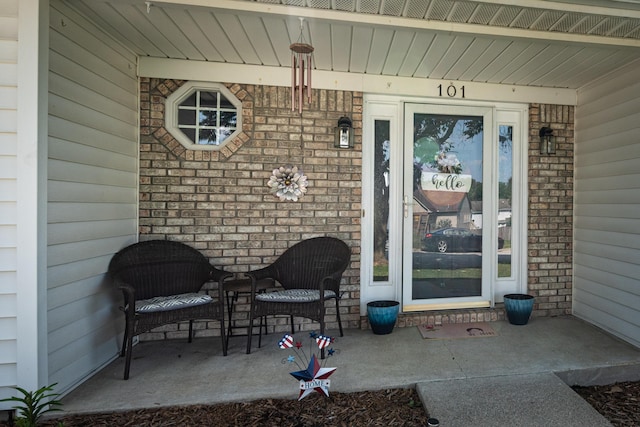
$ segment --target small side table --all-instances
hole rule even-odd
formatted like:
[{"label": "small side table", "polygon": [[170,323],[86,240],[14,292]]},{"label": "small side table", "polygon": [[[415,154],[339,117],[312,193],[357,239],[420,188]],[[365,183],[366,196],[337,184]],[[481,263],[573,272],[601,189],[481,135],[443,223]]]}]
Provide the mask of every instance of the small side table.
[{"label": "small side table", "polygon": [[[232,326],[232,317],[234,309],[234,303],[237,301],[240,294],[247,294],[250,296],[251,292],[252,280],[249,278],[245,278],[241,279],[234,279],[228,280],[223,283],[223,289],[225,294],[228,314],[227,341],[227,346],[229,337],[233,335],[232,330],[237,327]],[[256,284],[256,292],[261,293],[275,287],[275,283],[273,279],[264,279],[258,281]],[[262,317],[260,320],[260,328],[264,327],[265,336],[267,333],[267,329]],[[252,328],[252,325],[247,326]]]}]

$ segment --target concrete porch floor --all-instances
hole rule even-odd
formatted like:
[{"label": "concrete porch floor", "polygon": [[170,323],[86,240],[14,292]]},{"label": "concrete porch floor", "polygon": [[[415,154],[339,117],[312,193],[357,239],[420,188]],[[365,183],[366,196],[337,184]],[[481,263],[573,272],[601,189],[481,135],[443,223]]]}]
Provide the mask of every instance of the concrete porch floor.
[{"label": "concrete porch floor", "polygon": [[[640,380],[640,350],[577,318],[568,316],[555,318],[534,318],[525,326],[515,326],[503,321],[491,323],[498,336],[455,340],[424,340],[416,327],[396,328],[390,335],[376,335],[368,330],[345,330],[345,337],[336,337],[333,347],[336,351],[325,366],[338,368],[331,377],[330,392],[349,392],[400,387],[416,387],[431,416],[439,419],[442,426],[492,425],[497,426],[605,426],[610,424],[570,389],[570,385],[609,384],[618,381]],[[298,395],[297,381],[288,373],[300,369],[284,360],[294,352],[279,349],[277,343],[283,336],[271,334],[263,337],[262,347],[257,349],[257,338],[251,355],[245,354],[246,337],[231,337],[227,357],[222,357],[219,338],[196,338],[190,345],[184,340],[140,343],[134,349],[130,380],[123,381],[123,360],[119,358],[63,398],[65,413],[104,412],[175,405],[210,404],[234,401],[249,401],[266,397],[296,399]],[[300,332],[293,337],[309,348],[308,332]]]}]

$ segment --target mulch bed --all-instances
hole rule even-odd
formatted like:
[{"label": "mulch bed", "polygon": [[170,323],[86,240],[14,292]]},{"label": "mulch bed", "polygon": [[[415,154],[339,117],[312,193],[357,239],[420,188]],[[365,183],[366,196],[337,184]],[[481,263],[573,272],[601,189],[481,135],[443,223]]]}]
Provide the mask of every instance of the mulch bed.
[{"label": "mulch bed", "polygon": [[56,422],[63,421],[65,427],[88,426],[208,426],[244,426],[293,427],[345,426],[427,426],[428,415],[422,407],[417,392],[413,389],[390,389],[388,390],[352,393],[330,393],[328,398],[315,392],[301,401],[288,399],[263,399],[251,402],[150,409],[108,414],[70,416],[46,422],[42,426],[56,426]]},{"label": "mulch bed", "polygon": [[[419,426],[423,427],[427,425],[428,414],[414,389],[390,389],[386,390],[351,393],[331,393],[328,398],[315,393],[300,401],[288,399],[262,399],[251,402],[160,408],[114,413],[68,416],[43,422],[41,426],[52,427],[63,421],[64,427],[92,426],[180,426],[184,427],[215,426],[315,427],[324,426]],[[640,426],[640,382],[627,382],[604,386],[576,387],[572,388],[616,427]],[[0,422],[0,427],[7,427],[8,424]]]},{"label": "mulch bed", "polygon": [[601,414],[615,426],[640,426],[640,382],[624,382],[611,385],[584,387],[572,387],[576,392]]}]

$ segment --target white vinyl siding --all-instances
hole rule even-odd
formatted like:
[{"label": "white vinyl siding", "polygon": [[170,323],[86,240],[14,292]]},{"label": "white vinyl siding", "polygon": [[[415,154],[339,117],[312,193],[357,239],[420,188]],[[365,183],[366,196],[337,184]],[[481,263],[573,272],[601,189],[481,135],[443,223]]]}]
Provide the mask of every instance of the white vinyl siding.
[{"label": "white vinyl siding", "polygon": [[63,2],[51,1],[50,16],[49,113],[47,235],[47,287],[48,361],[49,383],[58,383],[58,391],[68,390],[116,356],[120,344],[119,335],[123,327],[121,314],[117,309],[120,297],[104,278],[112,254],[137,239],[138,98],[138,83],[136,75],[136,57]]},{"label": "white vinyl siding", "polygon": [[640,348],[640,138],[640,83],[636,64],[578,92],[579,100],[576,110],[575,213],[575,266],[573,311],[575,315],[595,324]]},{"label": "white vinyl siding", "polygon": [[[18,221],[17,208],[17,152],[18,44],[18,0],[0,0],[0,399],[12,396],[12,390],[7,387],[17,385],[17,227]],[[0,403],[0,410],[10,408],[10,403]]]}]

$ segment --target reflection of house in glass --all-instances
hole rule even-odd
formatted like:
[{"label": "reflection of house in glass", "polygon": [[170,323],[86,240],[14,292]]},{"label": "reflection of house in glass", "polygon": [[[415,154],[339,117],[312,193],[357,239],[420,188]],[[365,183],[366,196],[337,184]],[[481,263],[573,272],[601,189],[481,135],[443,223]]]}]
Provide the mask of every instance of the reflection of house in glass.
[{"label": "reflection of house in glass", "polygon": [[414,192],[414,229],[421,235],[429,231],[447,227],[457,227],[473,229],[471,203],[466,192],[459,192],[428,190],[423,190],[419,189]]},{"label": "reflection of house in glass", "polygon": [[[510,199],[499,199],[498,226],[498,235],[506,241],[511,241],[511,224],[512,210],[510,202]],[[474,228],[478,229],[482,229],[483,225],[482,206],[482,201],[473,201],[471,204],[472,220]]]},{"label": "reflection of house in glass", "polygon": [[[500,199],[499,202],[498,223],[498,227],[511,227],[511,221],[512,211],[509,199]],[[472,221],[475,227],[476,228],[481,229],[483,225],[482,218],[482,201],[471,201]]]}]

